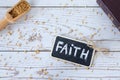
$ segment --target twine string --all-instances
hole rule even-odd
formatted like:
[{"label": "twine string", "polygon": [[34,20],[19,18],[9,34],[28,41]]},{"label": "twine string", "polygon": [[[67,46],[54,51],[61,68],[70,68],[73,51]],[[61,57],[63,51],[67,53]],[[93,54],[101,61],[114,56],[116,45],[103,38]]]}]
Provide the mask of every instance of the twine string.
[{"label": "twine string", "polygon": [[95,42],[92,41],[87,39],[87,38],[83,36],[83,40],[88,43],[88,46],[96,50],[96,51],[101,52],[108,53],[109,51],[109,49],[105,48],[100,48],[96,46]]}]

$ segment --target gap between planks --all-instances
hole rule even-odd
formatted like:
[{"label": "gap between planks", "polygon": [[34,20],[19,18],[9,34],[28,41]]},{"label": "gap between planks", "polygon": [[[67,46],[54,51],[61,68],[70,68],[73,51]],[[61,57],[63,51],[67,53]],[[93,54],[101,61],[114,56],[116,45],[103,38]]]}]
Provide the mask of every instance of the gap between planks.
[{"label": "gap between planks", "polygon": [[[70,76],[71,77],[73,78],[71,79],[70,80],[81,80],[79,79],[86,80],[90,80],[88,79],[97,80],[107,80],[105,79],[110,80],[115,80],[115,79],[119,80],[120,77],[119,76],[117,77],[118,76],[114,77],[108,77],[110,76],[106,77],[80,77],[72,76],[74,77]],[[16,77],[12,78],[12,79],[19,80],[49,80],[49,78],[44,78],[32,77],[32,79],[29,78],[31,77]],[[69,80],[69,79],[70,78],[62,79],[65,77],[60,77],[62,78],[55,78],[51,80],[67,80],[68,79]],[[1,78],[10,80],[11,78],[12,77],[3,77]]]},{"label": "gap between planks", "polygon": [[[31,6],[31,8],[101,8],[98,6]],[[0,8],[11,8],[13,6],[0,6]]]},{"label": "gap between planks", "polygon": [[[76,76],[68,76],[73,79],[72,80],[76,80],[77,79],[78,80],[78,79],[85,79],[85,80],[89,80],[91,78],[91,79],[96,79],[96,80],[106,80],[107,79],[107,80],[115,80],[115,79],[118,79],[119,80],[120,76],[115,76],[116,77],[106,76],[106,77],[76,77]],[[27,79],[27,80],[31,80],[30,77],[14,77],[13,79],[17,80],[16,79],[18,80],[18,79],[23,80],[24,79],[26,80]],[[39,78],[39,77],[32,77],[32,80],[49,80],[49,78]],[[62,77],[61,78],[59,77],[59,78],[54,78],[54,80],[67,80],[67,79],[69,80],[68,78],[67,79],[63,79],[64,77]],[[12,77],[1,77],[1,78],[8,78],[8,80]],[[114,79],[111,79],[114,78]],[[101,79],[102,78],[102,79]],[[71,79],[70,80],[71,80]]]},{"label": "gap between planks", "polygon": [[[0,52],[37,52],[34,50],[0,50]],[[51,50],[50,50],[44,49],[46,50],[38,50],[37,51],[38,51],[41,52],[51,52]]]},{"label": "gap between planks", "polygon": [[[51,50],[46,50],[48,49],[44,50],[0,50],[0,52],[37,52],[35,51],[44,52],[51,52]],[[108,51],[108,53],[111,52],[120,52],[120,51]],[[105,52],[107,51],[103,51],[101,52]],[[98,51],[97,51],[95,52],[100,52]]]}]

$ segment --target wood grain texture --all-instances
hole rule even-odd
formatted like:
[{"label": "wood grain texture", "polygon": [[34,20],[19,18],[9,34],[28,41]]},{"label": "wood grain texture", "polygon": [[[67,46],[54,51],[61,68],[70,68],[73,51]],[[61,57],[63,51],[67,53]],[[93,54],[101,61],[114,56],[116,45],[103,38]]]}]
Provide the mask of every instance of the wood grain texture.
[{"label": "wood grain texture", "polygon": [[[97,5],[96,0],[41,0],[28,0],[32,7],[31,11],[26,15],[24,16],[14,24],[9,24],[9,25],[5,30],[1,31],[0,32],[0,80],[120,80],[120,64],[119,60],[120,52],[120,32],[116,29],[111,21],[105,14],[99,6]],[[103,52],[97,52],[93,62],[93,66],[88,69],[79,65],[64,61],[51,57],[51,51],[54,40],[57,35],[60,35],[69,37],[80,41],[83,40],[83,36],[87,38],[89,40],[94,41],[97,46],[103,48],[108,48],[109,52],[106,54]],[[18,2],[18,0],[0,0],[0,19],[2,19],[8,9]]]},{"label": "wood grain texture", "polygon": [[[63,7],[67,6],[71,7],[69,6],[74,6],[78,7],[79,5],[79,7],[86,6],[98,6],[96,2],[96,0],[89,0],[89,2],[86,0],[58,0],[60,1],[56,0],[49,0],[51,1],[45,0],[27,0],[32,6],[36,6],[39,7],[37,6],[51,7],[62,7],[63,5]],[[19,1],[17,0],[1,0],[0,3],[1,3],[0,7],[12,6]]]},{"label": "wood grain texture", "polygon": [[[0,52],[0,71],[2,71],[5,73],[3,74],[0,73],[0,77],[3,79],[8,78],[14,79],[18,78],[21,79],[19,78],[27,79],[25,78],[41,79],[52,78],[53,80],[57,79],[57,80],[61,79],[62,80],[68,78],[77,80],[78,79],[83,79],[81,78],[90,79],[97,79],[97,78],[101,79],[101,78],[105,79],[109,77],[110,78],[116,79],[120,78],[119,75],[120,75],[119,70],[120,72],[120,67],[119,56],[120,56],[119,52],[109,52],[111,53],[104,55],[106,54],[100,53],[96,53],[96,57],[94,59],[92,67],[89,69],[82,67],[78,65],[72,64],[74,63],[67,62],[60,60],[51,57],[51,53],[49,52],[41,52],[37,54],[34,52],[27,52],[29,53],[21,52],[23,53],[15,52]],[[42,69],[48,69],[44,71],[46,72],[41,72]]]},{"label": "wood grain texture", "polygon": [[[88,40],[92,40],[96,42],[98,46],[108,48],[112,51],[120,50],[119,44],[120,36],[119,38],[120,34],[118,30],[117,30],[109,19],[103,12],[101,9],[97,8],[98,9],[94,8],[62,8],[64,9],[59,8],[55,9],[51,8],[43,9],[45,8],[32,8],[32,10],[26,15],[24,17],[14,24],[10,24],[6,29],[0,32],[0,50],[34,50],[38,49],[42,50],[45,49],[49,49],[51,48],[53,43],[56,36],[59,35],[70,37],[74,39],[79,39],[77,40],[81,41],[84,35]],[[1,20],[6,11],[6,8],[1,8],[0,11],[1,13],[0,18]]]}]

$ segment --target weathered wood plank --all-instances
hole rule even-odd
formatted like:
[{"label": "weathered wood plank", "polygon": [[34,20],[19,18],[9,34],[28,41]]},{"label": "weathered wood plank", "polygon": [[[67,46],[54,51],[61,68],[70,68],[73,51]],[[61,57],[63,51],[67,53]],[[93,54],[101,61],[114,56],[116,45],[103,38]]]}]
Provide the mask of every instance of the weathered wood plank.
[{"label": "weathered wood plank", "polygon": [[[8,78],[14,79],[18,78],[16,79],[28,79],[26,80],[32,79],[36,79],[36,80],[40,79],[45,80],[43,79],[47,80],[45,79],[50,80],[48,79],[57,80],[62,80],[66,79],[65,80],[69,79],[69,80],[73,79],[71,80],[75,80],[84,79],[82,80],[86,79],[90,79],[94,80],[93,79],[97,80],[98,78],[98,80],[102,79],[104,80],[104,79],[108,80],[110,79],[114,80],[113,79],[117,80],[117,79],[119,80],[120,78],[119,74],[120,75],[118,70],[114,71],[106,70],[82,70],[84,69],[76,70],[46,70],[47,73],[45,74],[40,72],[41,69],[40,68],[38,69],[34,68],[28,69],[20,68],[22,69],[16,68],[16,72],[15,75],[17,72],[17,75],[10,77],[8,76]],[[11,74],[7,74],[9,75]],[[1,78],[2,80],[2,77]]]},{"label": "weathered wood plank", "polygon": [[[0,53],[0,80],[51,80],[50,78],[52,78],[52,80],[64,80],[62,79],[69,80],[67,79],[78,80],[120,80],[120,64],[119,59],[120,53],[119,55],[120,49],[120,34],[116,28],[114,28],[112,23],[104,13],[98,6],[95,0],[49,0],[51,1],[45,0],[28,0],[34,8],[25,16],[17,22],[14,24],[9,25],[6,29],[0,32],[0,51],[4,51]],[[105,54],[98,52],[96,54],[96,58],[95,58],[92,66],[89,70],[83,67],[74,64],[69,62],[65,62],[51,57],[51,55],[50,51],[52,48],[53,41],[56,35],[61,35],[68,36],[68,37],[80,40],[82,39],[81,34],[82,34],[89,39],[95,41],[96,45],[99,47],[106,48],[110,49],[110,50],[109,54]],[[1,0],[0,3],[0,13],[1,11],[0,19],[2,19],[8,8],[4,8],[6,7],[10,7],[14,5],[17,1],[18,0]],[[47,69],[47,72],[46,70],[42,73],[41,74],[41,69]],[[36,50],[47,51],[38,53],[39,51]],[[66,6],[70,7],[68,8],[62,8]],[[26,52],[26,50],[31,51],[31,52]],[[45,7],[43,8],[37,8],[39,7]],[[17,52],[17,50],[19,51],[21,52]],[[94,36],[92,35],[97,34]],[[12,51],[15,50],[16,52]]]},{"label": "weathered wood plank", "polygon": [[[69,78],[65,79],[67,78],[63,78],[57,77],[59,78],[54,78],[51,80],[82,80],[80,79],[85,80],[90,80],[88,79],[95,80],[119,80],[119,78],[78,78],[74,77],[70,79]],[[15,80],[29,80],[31,78],[27,77],[16,77],[12,78],[2,78],[2,80],[7,80],[5,79],[10,80],[12,80],[10,79]],[[34,77],[34,78],[31,79],[33,80],[49,80],[49,78],[38,78]]]},{"label": "weathered wood plank", "polygon": [[[96,0],[88,0],[90,1],[84,0],[58,0],[60,1],[56,0],[49,0],[51,1],[45,0],[28,0],[29,3],[33,6],[98,6],[96,2]],[[8,6],[12,6],[18,2],[18,0],[1,0],[0,3],[1,5],[0,6],[6,6],[4,7]]]},{"label": "weathered wood plank", "polygon": [[[25,44],[23,41],[21,45],[20,43],[21,46],[18,45],[20,44],[17,45],[13,43],[14,44],[10,44],[6,45],[8,44],[2,44],[1,42],[0,46],[0,50],[3,51],[14,51],[12,52],[17,51],[23,51],[21,52],[26,51],[33,51],[37,50],[44,51],[51,51],[53,46],[53,42],[51,38],[51,40],[48,45],[46,42],[47,41],[42,41],[38,43],[39,42],[35,43],[36,44],[29,42],[31,43]],[[99,48],[103,48],[110,49],[108,50],[112,52],[117,51],[117,52],[120,51],[120,44],[119,46],[120,42],[120,41],[114,41],[110,40],[112,41],[108,41],[104,40],[106,41],[102,40],[104,41],[93,41],[95,42],[97,47]]]},{"label": "weathered wood plank", "polygon": [[[38,54],[37,54],[33,52],[26,53],[8,52],[0,52],[0,72],[3,71],[4,74],[0,73],[0,76],[0,77],[4,79],[6,77],[7,79],[7,77],[12,79],[13,78],[18,79],[22,78],[23,79],[33,78],[34,79],[43,79],[52,78],[56,80],[57,79],[63,79],[61,80],[68,78],[77,80],[80,79],[111,79],[120,79],[120,75],[119,70],[120,72],[120,67],[119,56],[120,56],[119,52],[115,52],[107,54],[106,55],[102,53],[97,53],[96,52],[97,56],[94,60],[93,65],[90,69],[87,69],[84,67],[79,66],[69,62],[65,62],[61,60],[58,60],[54,58],[52,58],[50,52],[41,52]],[[40,71],[43,70],[42,72]],[[48,70],[45,70],[46,69]]]},{"label": "weathered wood plank", "polygon": [[[17,22],[14,24],[10,24],[5,30],[1,31],[0,32],[0,50],[24,50],[47,49],[51,49],[53,41],[55,37],[55,36],[60,35],[67,36],[74,39],[83,39],[81,35],[82,34],[90,40],[94,40],[95,42],[97,39],[98,46],[100,42],[101,43],[101,47],[109,48],[112,51],[120,50],[119,43],[120,37],[120,33],[113,25],[111,21],[104,13],[101,9],[97,8],[84,8],[76,9],[72,8],[66,9],[57,8],[54,9],[50,8],[46,9],[40,8],[32,8],[32,10],[25,16]],[[2,19],[7,10],[7,8],[1,8],[0,11],[1,12],[0,19]]]},{"label": "weathered wood plank", "polygon": [[[51,53],[49,52],[42,52],[38,53],[34,52],[0,52],[0,66],[3,67],[1,66],[8,67],[6,66],[11,67],[9,66],[13,67],[17,67],[20,68],[24,67],[29,68],[29,67],[33,68],[31,67],[36,68],[40,68],[40,67],[51,69],[75,69],[73,68],[78,67],[73,65],[75,64],[67,63],[65,62],[51,57]],[[107,54],[102,53],[98,52],[96,53],[96,57],[93,62],[93,67],[91,69],[101,70],[102,68],[103,70],[106,69],[114,70],[118,70],[120,69],[119,54],[120,56],[119,52],[110,52]],[[79,67],[78,65],[79,70],[80,69],[84,69],[83,67]]]}]

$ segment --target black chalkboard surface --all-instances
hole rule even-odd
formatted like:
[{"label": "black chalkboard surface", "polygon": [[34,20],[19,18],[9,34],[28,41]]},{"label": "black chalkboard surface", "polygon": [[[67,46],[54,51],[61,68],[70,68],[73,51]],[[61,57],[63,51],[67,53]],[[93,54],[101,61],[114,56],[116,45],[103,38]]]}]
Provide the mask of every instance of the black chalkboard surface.
[{"label": "black chalkboard surface", "polygon": [[58,58],[62,59],[76,63],[86,66],[90,66],[91,64],[91,63],[95,50],[87,45],[87,44],[73,40],[58,36],[56,38],[52,52],[52,56]]}]

